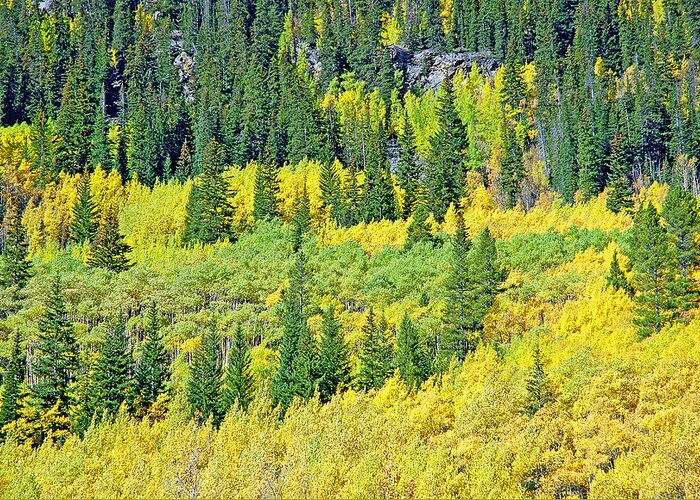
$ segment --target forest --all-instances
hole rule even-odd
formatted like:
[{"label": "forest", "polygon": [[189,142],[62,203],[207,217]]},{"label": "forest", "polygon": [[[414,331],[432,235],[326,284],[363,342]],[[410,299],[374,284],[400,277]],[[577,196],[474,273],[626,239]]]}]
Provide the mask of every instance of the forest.
[{"label": "forest", "polygon": [[700,185],[700,3],[696,0],[287,0],[0,0],[0,492],[3,498],[419,497],[576,498],[700,497]]}]

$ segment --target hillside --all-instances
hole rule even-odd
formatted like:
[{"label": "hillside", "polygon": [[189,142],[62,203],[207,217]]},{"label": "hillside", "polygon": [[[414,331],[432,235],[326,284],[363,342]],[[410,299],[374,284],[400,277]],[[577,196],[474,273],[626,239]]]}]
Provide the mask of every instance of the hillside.
[{"label": "hillside", "polygon": [[629,498],[700,497],[700,210],[698,206],[700,7],[690,0],[204,0],[190,3],[171,0],[0,1],[0,492],[6,498],[285,498],[368,497]]}]

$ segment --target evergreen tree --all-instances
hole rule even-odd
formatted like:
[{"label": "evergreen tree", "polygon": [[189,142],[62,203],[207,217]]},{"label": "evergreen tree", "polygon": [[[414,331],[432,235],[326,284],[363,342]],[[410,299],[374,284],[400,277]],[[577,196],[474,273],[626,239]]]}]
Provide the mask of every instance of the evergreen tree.
[{"label": "evergreen tree", "polygon": [[611,287],[615,290],[623,290],[632,296],[633,292],[632,288],[625,274],[620,266],[618,258],[617,251],[614,251],[613,256],[608,274],[606,277],[606,282],[607,286]]},{"label": "evergreen tree", "polygon": [[223,383],[223,393],[221,398],[222,404],[222,414],[224,414],[233,406],[237,403],[242,410],[246,411],[252,399],[254,387],[250,369],[251,361],[250,347],[243,334],[242,327],[238,325],[228,353],[228,362]]},{"label": "evergreen tree", "polygon": [[273,162],[264,162],[257,165],[254,189],[254,209],[253,214],[256,220],[262,220],[271,219],[279,215],[278,206],[279,188],[278,169]]},{"label": "evergreen tree", "polygon": [[224,153],[222,148],[213,138],[204,150],[201,168],[201,175],[192,188],[187,204],[183,239],[185,243],[213,243],[220,239],[232,237],[232,227],[233,209],[228,200],[228,194],[225,181],[223,177]]},{"label": "evergreen tree", "polygon": [[347,386],[350,380],[350,367],[347,349],[340,326],[335,318],[332,305],[323,313],[322,332],[319,355],[318,370],[319,379],[318,385],[321,402],[328,402],[339,388]]},{"label": "evergreen tree", "polygon": [[653,333],[657,333],[672,318],[672,299],[671,295],[674,278],[673,271],[673,260],[674,256],[673,247],[668,234],[660,222],[659,214],[651,203],[646,206],[640,208],[635,217],[633,226],[629,234],[628,247],[627,253],[632,265],[632,274],[636,291],[634,298],[637,304],[634,322],[638,327],[638,332],[640,339],[646,337]]},{"label": "evergreen tree", "polygon": [[471,320],[471,329],[478,332],[482,330],[484,318],[491,307],[506,276],[505,270],[500,265],[495,241],[487,227],[475,237],[472,243],[469,255],[469,269],[468,274],[471,284],[467,296],[467,301],[469,305]]},{"label": "evergreen tree", "polygon": [[294,252],[298,252],[301,248],[305,236],[311,229],[310,202],[305,185],[302,194],[295,199],[295,204],[293,217],[291,222],[293,227],[292,244]]},{"label": "evergreen tree", "polygon": [[195,422],[202,424],[212,417],[216,425],[220,420],[220,393],[222,369],[219,360],[219,344],[215,321],[202,335],[200,345],[195,349],[187,383],[187,392]]},{"label": "evergreen tree", "polygon": [[619,133],[614,139],[611,147],[610,162],[610,172],[608,178],[608,189],[606,203],[607,208],[616,213],[625,210],[632,209],[633,205],[632,198],[632,190],[628,175],[630,168],[630,160],[628,147],[623,141]]},{"label": "evergreen tree", "polygon": [[360,210],[363,219],[366,223],[384,220],[382,219],[395,220],[397,213],[397,207],[391,175],[388,166],[378,165],[373,163],[368,165],[365,171],[365,177],[362,195],[360,201]]},{"label": "evergreen tree", "polygon": [[662,215],[669,234],[675,247],[675,264],[677,275],[674,286],[673,295],[676,307],[682,312],[686,312],[695,308],[700,294],[697,284],[692,275],[700,260],[700,247],[697,242],[697,238],[700,231],[700,220],[697,209],[697,202],[693,196],[679,187],[672,187],[663,204]]},{"label": "evergreen tree", "polygon": [[374,313],[372,308],[370,308],[365,325],[363,327],[363,335],[361,343],[361,351],[359,356],[360,362],[360,370],[357,379],[358,386],[363,389],[367,390],[382,387],[384,383],[391,373],[393,360],[391,347],[386,337],[387,329],[384,318],[377,324]]},{"label": "evergreen tree", "polygon": [[119,221],[115,207],[110,206],[105,213],[90,248],[90,254],[88,260],[88,265],[95,267],[99,267],[119,273],[130,268],[132,264],[129,263],[126,253],[131,252],[131,247],[123,241],[124,237],[119,230]]},{"label": "evergreen tree", "polygon": [[444,319],[445,325],[445,333],[442,347],[453,354],[460,360],[464,360],[466,354],[476,348],[474,336],[472,329],[471,304],[468,303],[470,289],[472,285],[469,266],[469,251],[471,247],[471,243],[467,235],[462,214],[458,211],[457,220],[457,230],[453,239],[453,253],[448,286],[447,302]]},{"label": "evergreen tree", "polygon": [[18,201],[12,198],[7,206],[4,221],[4,225],[6,233],[6,238],[2,253],[4,264],[2,271],[2,285],[5,287],[13,287],[18,290],[24,287],[29,279],[30,275],[31,263],[28,259],[28,244],[26,232],[22,223],[22,213],[18,205]]},{"label": "evergreen tree", "polygon": [[184,182],[192,175],[193,169],[191,148],[187,140],[185,140],[182,145],[175,172],[175,178],[181,182]]},{"label": "evergreen tree", "polygon": [[40,411],[49,411],[55,406],[60,415],[68,416],[68,408],[72,401],[70,390],[78,369],[78,349],[73,327],[67,316],[67,311],[62,295],[60,277],[56,276],[51,283],[43,313],[39,320],[38,343],[36,347],[36,354],[32,367],[37,382],[31,388],[34,396],[36,408]]},{"label": "evergreen tree", "polygon": [[417,325],[405,314],[400,325],[396,342],[396,352],[394,358],[394,362],[403,381],[411,388],[416,388],[430,376],[430,361],[424,345]]},{"label": "evergreen tree", "polygon": [[504,118],[503,125],[503,134],[504,140],[500,174],[501,182],[501,189],[505,197],[506,208],[512,208],[516,205],[521,193],[521,184],[524,178],[524,170],[522,158],[522,150],[516,136],[514,127],[508,120]]},{"label": "evergreen tree", "polygon": [[423,185],[422,170],[419,164],[415,144],[415,132],[411,123],[410,119],[406,116],[406,127],[404,133],[400,138],[399,160],[397,167],[397,177],[404,194],[401,212],[403,218],[407,219],[413,214],[423,195],[422,191]]},{"label": "evergreen tree", "polygon": [[107,330],[103,345],[100,350],[94,373],[94,393],[98,418],[104,412],[110,415],[114,415],[131,392],[131,377],[132,359],[128,350],[125,332],[125,321],[121,318],[111,318],[106,325]]},{"label": "evergreen tree", "polygon": [[316,350],[314,339],[308,329],[305,305],[306,260],[303,250],[296,251],[294,266],[290,274],[290,285],[285,295],[282,307],[283,332],[280,349],[280,365],[273,379],[270,391],[274,400],[285,410],[289,407],[295,397],[308,398],[312,395],[315,388]]},{"label": "evergreen tree", "polygon": [[404,249],[409,250],[417,243],[422,242],[433,243],[433,237],[431,233],[431,229],[427,221],[429,210],[426,203],[420,201],[413,212],[412,218],[407,230],[407,236],[404,245]]},{"label": "evergreen tree", "polygon": [[21,386],[24,380],[26,355],[22,350],[19,330],[15,330],[12,339],[12,346],[9,366],[4,374],[1,394],[0,411],[0,435],[4,435],[2,430],[4,426],[13,422],[19,417],[21,390]]},{"label": "evergreen tree", "polygon": [[72,218],[69,231],[71,240],[79,244],[86,242],[92,242],[96,235],[98,223],[97,205],[91,197],[89,176],[86,172],[82,177],[78,185],[78,197],[72,209]]},{"label": "evergreen tree", "polygon": [[145,330],[145,336],[142,346],[141,355],[135,370],[134,381],[134,387],[137,404],[144,407],[152,405],[165,390],[167,380],[169,376],[169,362],[168,355],[162,340],[158,310],[155,302],[153,302],[148,315],[148,319]]},{"label": "evergreen tree", "polygon": [[321,200],[323,207],[327,209],[331,218],[338,222],[342,220],[345,207],[343,197],[342,183],[340,174],[336,166],[336,161],[331,162],[322,163],[319,182],[321,193]]},{"label": "evergreen tree", "polygon": [[439,93],[437,107],[438,122],[440,127],[431,144],[431,159],[428,171],[428,184],[431,208],[436,220],[442,222],[451,203],[457,204],[463,193],[465,174],[465,156],[468,145],[466,130],[456,110],[451,79],[446,79]]},{"label": "evergreen tree", "polygon": [[527,395],[525,411],[529,416],[533,416],[542,408],[547,404],[553,401],[554,397],[549,387],[547,376],[542,362],[539,344],[537,344],[534,353],[534,365],[530,371],[527,381]]}]

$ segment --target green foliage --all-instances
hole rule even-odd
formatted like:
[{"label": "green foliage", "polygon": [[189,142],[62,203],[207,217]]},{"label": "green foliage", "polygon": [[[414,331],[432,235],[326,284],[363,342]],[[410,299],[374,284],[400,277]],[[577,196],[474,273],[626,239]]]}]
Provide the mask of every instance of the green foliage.
[{"label": "green foliage", "polygon": [[514,127],[509,121],[504,118],[503,125],[503,131],[504,141],[500,175],[501,181],[501,188],[505,198],[505,204],[507,208],[513,208],[517,203],[520,198],[521,190],[521,184],[524,178],[524,170],[522,158],[522,150],[516,136]]},{"label": "green foliage", "polygon": [[609,271],[606,277],[606,284],[615,290],[622,290],[631,295],[633,294],[633,289],[626,276],[619,264],[617,251],[614,251]]},{"label": "green foliage", "polygon": [[411,123],[410,119],[406,118],[405,132],[399,137],[399,144],[400,148],[397,169],[397,176],[400,185],[404,192],[403,201],[401,208],[401,214],[404,219],[408,219],[420,203],[424,197],[423,172],[417,154],[415,143],[416,143],[415,132]]},{"label": "green foliage", "polygon": [[662,327],[670,321],[673,315],[673,299],[672,295],[674,278],[673,269],[674,252],[672,243],[666,229],[661,225],[659,214],[651,203],[639,209],[635,216],[634,224],[629,234],[626,252],[631,262],[634,287],[636,292],[634,297],[637,304],[635,323],[638,327],[639,338],[643,338],[660,331]]},{"label": "green foliage", "polygon": [[628,146],[619,135],[616,135],[612,145],[612,149],[610,159],[610,169],[608,183],[609,187],[606,200],[607,208],[616,213],[625,210],[629,210],[633,208],[632,197],[632,190],[628,175],[631,161]]},{"label": "green foliage", "polygon": [[96,203],[93,201],[90,190],[90,180],[88,175],[84,174],[81,178],[78,186],[77,199],[72,210],[72,218],[69,231],[71,240],[79,244],[93,241],[97,232],[99,220],[98,212]]},{"label": "green foliage", "polygon": [[155,403],[159,395],[165,391],[169,373],[169,358],[162,340],[160,317],[157,306],[154,300],[149,311],[145,331],[145,335],[141,350],[141,354],[135,369],[134,382],[135,405],[146,408]]},{"label": "green foliage", "polygon": [[118,273],[127,270],[131,265],[126,255],[132,248],[124,242],[124,236],[120,233],[118,216],[115,207],[111,206],[106,210],[90,248],[90,254],[88,260],[88,265],[105,269]]},{"label": "green foliage", "polygon": [[321,401],[328,402],[336,392],[348,386],[350,381],[350,364],[348,353],[343,334],[335,317],[333,306],[329,306],[323,315],[321,330],[321,338],[319,350],[318,369],[318,388]]},{"label": "green foliage", "polygon": [[278,206],[279,186],[279,182],[277,178],[278,172],[277,166],[271,162],[265,162],[258,165],[256,171],[254,194],[254,209],[253,214],[256,220],[264,220],[276,217],[279,213]]},{"label": "green foliage", "polygon": [[254,382],[251,373],[251,359],[250,348],[243,334],[242,327],[238,325],[231,343],[228,354],[228,359],[223,382],[223,392],[221,396],[222,408],[222,414],[224,414],[232,407],[237,404],[242,409],[246,412],[254,394]]},{"label": "green foliage", "polygon": [[201,174],[193,186],[188,200],[183,237],[184,243],[212,243],[218,240],[232,237],[232,225],[233,209],[229,203],[227,189],[223,176],[224,152],[222,148],[213,138],[204,150],[201,168]]},{"label": "green foliage", "polygon": [[4,263],[1,278],[3,287],[12,287],[16,290],[23,288],[26,284],[30,276],[31,263],[28,259],[28,241],[26,231],[22,223],[22,213],[16,201],[12,200],[8,205],[5,215],[4,224],[6,232],[6,238],[3,249],[2,255]]},{"label": "green foliage", "polygon": [[125,331],[125,324],[123,318],[113,317],[107,320],[105,341],[100,349],[93,377],[94,381],[94,391],[92,395],[95,399],[95,407],[99,417],[104,412],[110,415],[115,414],[121,405],[132,392],[132,383],[131,379],[132,363],[131,354],[128,349]]},{"label": "green foliage", "polygon": [[202,424],[212,417],[215,423],[220,422],[221,414],[220,394],[222,370],[219,358],[219,341],[216,323],[212,322],[211,326],[205,330],[201,337],[201,341],[194,353],[187,381],[187,396],[195,422]]},{"label": "green foliage", "polygon": [[551,391],[548,380],[541,357],[541,353],[539,348],[539,344],[536,344],[534,354],[534,364],[529,373],[527,380],[527,397],[525,405],[525,413],[531,417],[533,416],[546,405],[550,403],[554,400],[554,396]]},{"label": "green foliage", "polygon": [[357,383],[360,388],[367,390],[374,388],[380,388],[392,372],[393,361],[392,348],[387,337],[388,331],[384,317],[383,316],[377,324],[372,307],[370,308],[366,321],[362,329],[363,333],[363,337],[361,342],[360,361],[360,369],[357,379]]},{"label": "green foliage", "polygon": [[402,379],[409,387],[414,388],[419,387],[421,383],[428,379],[431,373],[431,361],[424,343],[418,326],[405,314],[399,327],[396,340],[396,351],[394,357],[394,364],[398,371]]},{"label": "green foliage", "polygon": [[68,416],[68,407],[73,400],[69,390],[77,375],[78,363],[78,349],[73,326],[67,317],[66,306],[62,295],[61,280],[57,274],[51,281],[50,286],[42,315],[39,320],[38,343],[36,347],[33,363],[33,372],[37,379],[36,383],[31,387],[36,408],[40,411],[48,411],[55,407],[59,416]]},{"label": "green foliage", "polygon": [[17,420],[19,416],[21,392],[21,386],[24,381],[25,368],[26,362],[26,354],[21,345],[21,340],[19,330],[15,330],[12,337],[12,344],[9,365],[3,376],[3,383],[1,392],[0,413],[0,435],[4,434],[3,428],[7,425]]}]

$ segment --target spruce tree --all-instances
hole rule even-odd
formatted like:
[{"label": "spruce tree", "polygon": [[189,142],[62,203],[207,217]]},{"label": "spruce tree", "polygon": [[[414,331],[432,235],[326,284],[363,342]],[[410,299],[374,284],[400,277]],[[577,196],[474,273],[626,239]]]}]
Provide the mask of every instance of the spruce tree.
[{"label": "spruce tree", "polygon": [[142,346],[141,355],[135,369],[134,384],[137,405],[144,407],[152,405],[165,390],[169,374],[169,359],[162,339],[158,309],[154,300],[149,311],[145,332],[145,336]]},{"label": "spruce tree", "polygon": [[533,417],[537,412],[547,404],[553,401],[554,397],[549,387],[547,376],[542,362],[539,344],[537,344],[534,353],[534,364],[529,374],[527,381],[527,396],[525,408],[525,413]]},{"label": "spruce tree", "polygon": [[257,165],[254,189],[254,208],[253,215],[256,220],[266,220],[271,219],[279,215],[278,204],[279,190],[278,169],[274,163],[270,162],[264,162]]},{"label": "spruce tree", "polygon": [[625,210],[629,210],[633,208],[632,194],[633,194],[631,184],[628,176],[631,168],[631,161],[628,147],[623,141],[622,137],[619,134],[614,137],[611,147],[609,172],[608,179],[608,189],[606,203],[607,208],[616,213]]},{"label": "spruce tree", "polygon": [[39,411],[47,411],[56,406],[60,415],[68,416],[68,408],[72,401],[70,390],[78,369],[78,348],[73,327],[67,316],[67,311],[62,295],[60,276],[56,276],[51,282],[49,291],[42,315],[39,320],[38,342],[32,367],[37,382],[31,387],[36,406]]},{"label": "spruce tree", "polygon": [[324,208],[328,210],[331,218],[337,222],[341,221],[343,217],[343,212],[345,208],[343,197],[342,180],[335,161],[322,163],[319,182],[321,193],[321,201]]},{"label": "spruce tree", "polygon": [[90,180],[89,176],[86,172],[81,178],[78,187],[78,197],[72,209],[72,218],[69,230],[71,241],[81,244],[85,242],[92,242],[96,236],[98,221],[97,205],[92,198],[90,190]]},{"label": "spruce tree", "polygon": [[175,178],[181,182],[185,182],[192,174],[193,168],[193,162],[191,148],[186,138],[182,145],[179,157],[176,165]]},{"label": "spruce tree", "polygon": [[466,232],[462,213],[458,211],[457,220],[457,228],[453,241],[453,252],[448,285],[447,302],[444,319],[445,325],[445,333],[442,347],[453,354],[461,361],[465,359],[467,353],[476,348],[474,336],[472,329],[473,324],[468,300],[472,282],[470,275],[469,260],[469,251],[471,247],[471,243]]},{"label": "spruce tree", "polygon": [[377,323],[373,309],[370,307],[365,324],[362,329],[363,335],[361,342],[361,348],[359,357],[360,361],[360,370],[357,379],[357,383],[360,388],[366,390],[382,387],[384,383],[391,373],[393,359],[391,346],[386,338],[387,330],[386,323],[383,318]]},{"label": "spruce tree", "polygon": [[471,284],[467,297],[471,316],[471,329],[476,332],[482,331],[484,318],[494,301],[506,276],[504,269],[500,266],[496,244],[487,227],[474,238],[469,255],[469,277]]},{"label": "spruce tree", "polygon": [[397,334],[396,345],[396,352],[394,358],[394,363],[403,381],[411,388],[416,388],[430,376],[430,360],[422,341],[418,326],[405,314],[402,320]]},{"label": "spruce tree", "polygon": [[338,390],[348,385],[350,380],[350,367],[347,349],[340,326],[335,317],[332,305],[323,313],[322,332],[319,355],[318,370],[318,386],[321,402],[328,402]]},{"label": "spruce tree", "polygon": [[440,128],[431,143],[431,156],[428,172],[428,183],[430,203],[433,214],[438,221],[442,223],[451,203],[457,205],[463,193],[465,177],[465,157],[468,144],[466,130],[456,110],[451,79],[446,79],[439,93],[437,107],[438,120]]},{"label": "spruce tree", "polygon": [[638,334],[641,339],[657,332],[673,317],[672,304],[672,293],[674,280],[673,267],[674,251],[669,235],[661,224],[658,212],[652,204],[648,204],[637,211],[627,244],[627,252],[632,265],[632,274],[636,292],[633,298],[637,304],[634,321],[638,328]]},{"label": "spruce tree", "polygon": [[19,207],[17,200],[11,199],[7,207],[4,220],[4,226],[6,233],[6,238],[2,253],[4,264],[2,272],[2,285],[5,287],[13,287],[18,290],[24,287],[29,279],[30,275],[31,264],[28,259],[28,244],[26,232],[22,223],[22,213]]},{"label": "spruce tree", "polygon": [[500,175],[501,189],[505,197],[505,202],[506,208],[514,208],[520,198],[521,190],[521,184],[524,178],[524,170],[522,156],[522,150],[516,136],[514,126],[504,116],[503,125],[503,149]]},{"label": "spruce tree", "polygon": [[226,367],[223,385],[223,392],[221,397],[222,405],[222,414],[224,414],[232,407],[236,404],[242,409],[246,411],[253,397],[254,386],[251,371],[251,359],[250,347],[243,334],[242,327],[238,325],[228,353],[228,362]]},{"label": "spruce tree", "polygon": [[433,237],[431,233],[431,229],[427,221],[429,213],[429,208],[425,202],[420,201],[413,212],[412,218],[407,230],[407,236],[404,245],[404,249],[409,250],[417,243],[422,242],[433,243]]},{"label": "spruce tree", "polygon": [[296,253],[293,267],[290,273],[290,285],[284,296],[282,315],[283,331],[280,349],[280,365],[273,378],[270,391],[274,401],[286,410],[296,396],[306,399],[311,396],[315,388],[316,354],[315,341],[308,328],[305,307],[306,260],[303,251],[299,249]]},{"label": "spruce tree", "polygon": [[619,263],[617,251],[614,251],[609,271],[606,277],[606,285],[616,290],[622,290],[631,295],[634,293],[628,280]]},{"label": "spruce tree", "polygon": [[1,395],[0,410],[0,436],[4,435],[2,430],[4,426],[13,422],[19,417],[21,388],[24,379],[26,359],[26,354],[22,349],[19,330],[15,330],[12,339],[12,345],[9,365],[4,375]]},{"label": "spruce tree", "polygon": [[295,204],[293,216],[291,221],[293,230],[292,235],[292,243],[293,251],[296,252],[300,251],[306,234],[311,230],[311,225],[310,202],[305,185],[302,194],[295,199]]},{"label": "spruce tree", "polygon": [[211,417],[217,425],[220,419],[220,392],[222,371],[219,359],[219,344],[216,323],[212,322],[211,326],[202,334],[200,345],[195,349],[187,383],[187,393],[195,422],[201,425]]},{"label": "spruce tree", "polygon": [[379,221],[386,219],[391,220],[395,220],[397,213],[397,205],[390,171],[388,165],[376,164],[373,163],[368,165],[365,171],[365,178],[362,193],[360,200],[360,211],[362,215],[362,219],[367,223]]},{"label": "spruce tree", "polygon": [[662,208],[662,215],[667,229],[675,248],[675,264],[677,276],[674,285],[673,296],[676,306],[682,313],[695,308],[700,294],[697,283],[692,274],[700,260],[700,247],[697,242],[697,238],[700,231],[700,218],[698,214],[696,199],[689,193],[678,187],[673,187],[667,195]]},{"label": "spruce tree", "polygon": [[124,238],[119,230],[119,222],[115,206],[110,206],[105,212],[94,239],[90,248],[90,254],[88,260],[88,265],[92,267],[99,267],[119,273],[128,269],[133,265],[129,263],[126,254],[131,251],[131,247],[124,242]]},{"label": "spruce tree", "polygon": [[186,209],[185,226],[183,237],[184,243],[213,243],[220,239],[233,237],[232,230],[233,207],[228,203],[228,191],[223,177],[224,151],[217,141],[212,139],[205,148],[201,165],[201,174],[192,187]]},{"label": "spruce tree", "polygon": [[132,387],[131,375],[132,359],[127,344],[125,329],[125,322],[123,318],[113,317],[107,321],[104,343],[100,349],[94,375],[94,393],[98,417],[101,417],[103,412],[112,415],[116,413],[121,405],[131,393]]},{"label": "spruce tree", "polygon": [[422,169],[419,164],[415,144],[415,132],[410,120],[407,116],[404,122],[406,122],[404,134],[401,135],[399,141],[399,158],[397,168],[397,177],[400,185],[404,192],[403,201],[401,208],[401,214],[404,219],[408,219],[413,213],[423,196],[423,186]]}]

